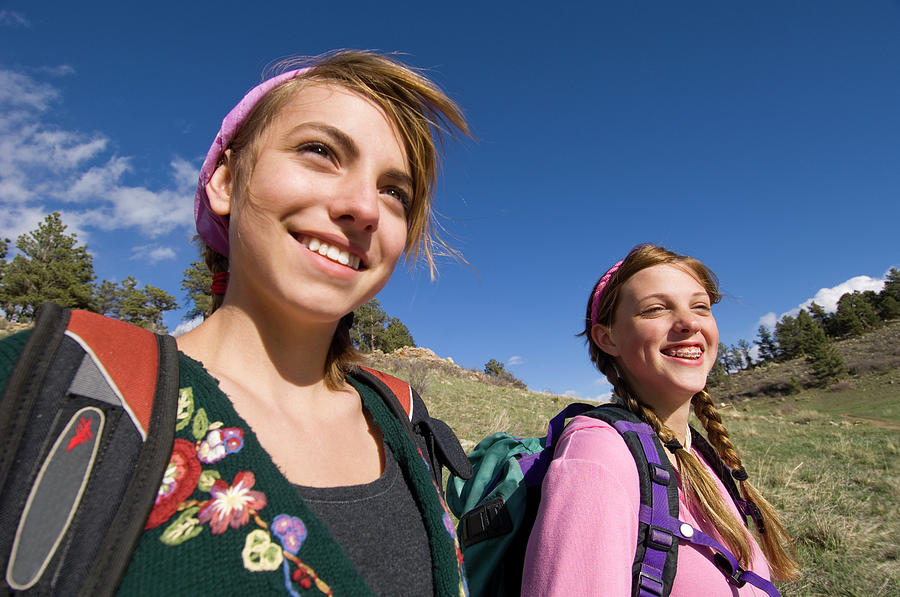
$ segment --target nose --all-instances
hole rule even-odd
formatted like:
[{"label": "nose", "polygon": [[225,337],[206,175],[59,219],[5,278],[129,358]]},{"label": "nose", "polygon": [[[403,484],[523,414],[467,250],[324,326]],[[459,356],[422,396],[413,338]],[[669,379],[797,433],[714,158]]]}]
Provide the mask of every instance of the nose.
[{"label": "nose", "polygon": [[379,219],[379,199],[377,186],[373,183],[362,180],[348,180],[346,184],[341,187],[336,195],[329,204],[329,211],[332,218],[337,221],[356,230],[372,233],[377,230]]},{"label": "nose", "polygon": [[700,330],[700,323],[696,315],[690,311],[680,312],[674,326],[678,332],[686,334],[694,334]]}]

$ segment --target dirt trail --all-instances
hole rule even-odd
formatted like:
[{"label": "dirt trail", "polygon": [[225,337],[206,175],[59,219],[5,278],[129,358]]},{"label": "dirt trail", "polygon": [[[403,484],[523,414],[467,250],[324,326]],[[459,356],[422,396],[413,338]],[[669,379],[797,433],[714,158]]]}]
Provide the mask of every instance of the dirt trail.
[{"label": "dirt trail", "polygon": [[842,416],[848,419],[868,422],[879,428],[894,430],[900,430],[900,424],[892,421],[886,421],[878,418],[857,416],[844,413]]}]

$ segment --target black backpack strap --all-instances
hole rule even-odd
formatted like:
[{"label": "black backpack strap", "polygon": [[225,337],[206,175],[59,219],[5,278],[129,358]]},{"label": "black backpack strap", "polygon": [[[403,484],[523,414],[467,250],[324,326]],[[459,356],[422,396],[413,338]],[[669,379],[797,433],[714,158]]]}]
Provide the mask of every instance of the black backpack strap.
[{"label": "black backpack strap", "polygon": [[174,433],[178,383],[178,357],[174,339],[91,313],[67,310],[48,303],[39,310],[36,324],[10,376],[0,402],[0,556],[4,590],[38,594],[110,595],[115,592],[140,538],[170,456]]},{"label": "black backpack strap", "polygon": [[427,461],[436,484],[443,492],[443,484],[441,467],[446,466],[451,473],[464,479],[469,479],[473,475],[472,467],[456,436],[450,427],[441,420],[430,417],[424,402],[415,390],[406,382],[393,376],[365,367],[359,367],[350,375],[376,390],[390,410],[400,421]]},{"label": "black backpack strap", "polygon": [[704,436],[691,426],[692,445],[702,456],[723,484],[743,518],[743,522],[746,526],[748,517],[752,518],[759,532],[766,533],[761,513],[755,503],[744,500],[733,478],[731,469],[723,462],[716,451]]},{"label": "black backpack strap", "polygon": [[632,571],[634,596],[653,596],[666,597],[670,594],[677,566],[678,535],[671,530],[669,521],[678,519],[679,512],[678,489],[674,471],[655,432],[635,415],[623,407],[612,404],[605,404],[583,414],[604,421],[616,429],[621,435],[633,457],[638,471],[641,504],[639,518],[638,541]]}]

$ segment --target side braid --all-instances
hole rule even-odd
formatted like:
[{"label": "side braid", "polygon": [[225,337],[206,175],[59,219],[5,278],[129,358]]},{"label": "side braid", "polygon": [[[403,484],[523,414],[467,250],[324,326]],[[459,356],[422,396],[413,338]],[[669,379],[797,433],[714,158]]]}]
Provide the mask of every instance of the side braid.
[{"label": "side braid", "polygon": [[[757,535],[761,540],[761,547],[771,568],[773,578],[780,580],[788,580],[796,578],[799,573],[799,564],[793,544],[776,510],[746,478],[737,481],[744,499],[756,505],[762,517],[764,528],[757,528]],[[724,462],[733,470],[743,469],[743,465],[718,412],[709,394],[704,390],[694,396],[692,402],[695,414],[705,429],[710,442]]]}]

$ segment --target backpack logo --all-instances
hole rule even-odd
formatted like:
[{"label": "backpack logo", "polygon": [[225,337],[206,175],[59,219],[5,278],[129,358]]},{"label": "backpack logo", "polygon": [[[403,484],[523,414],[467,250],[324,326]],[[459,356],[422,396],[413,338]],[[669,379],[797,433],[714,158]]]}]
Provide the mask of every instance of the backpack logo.
[{"label": "backpack logo", "polygon": [[67,452],[72,450],[75,447],[88,441],[94,437],[93,432],[91,428],[92,422],[90,418],[82,416],[79,421],[74,434],[70,440],[66,448]]}]

